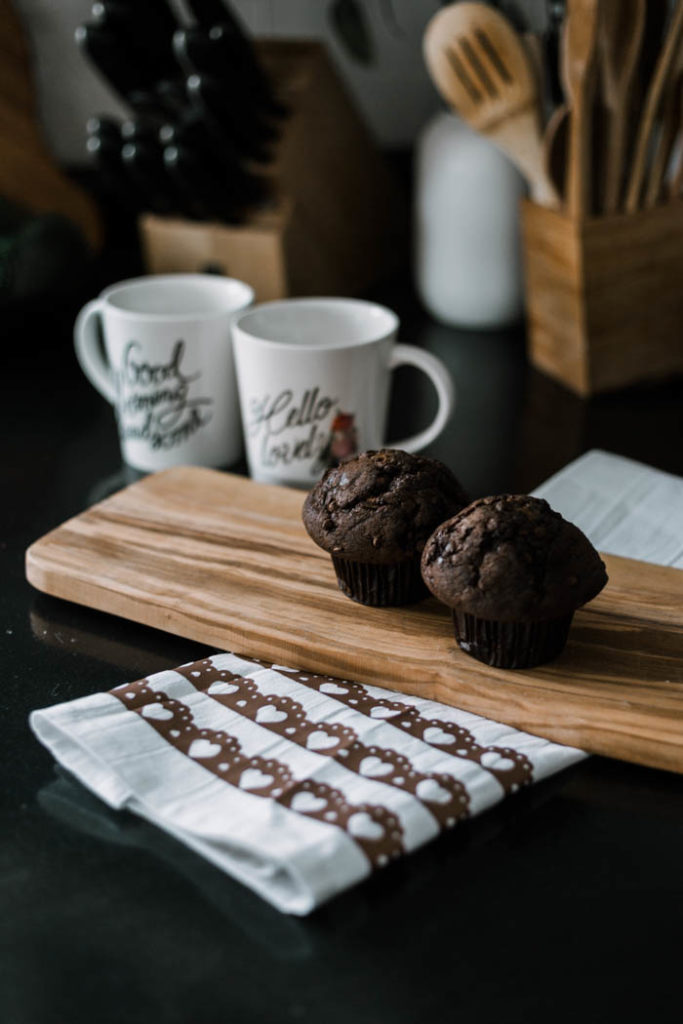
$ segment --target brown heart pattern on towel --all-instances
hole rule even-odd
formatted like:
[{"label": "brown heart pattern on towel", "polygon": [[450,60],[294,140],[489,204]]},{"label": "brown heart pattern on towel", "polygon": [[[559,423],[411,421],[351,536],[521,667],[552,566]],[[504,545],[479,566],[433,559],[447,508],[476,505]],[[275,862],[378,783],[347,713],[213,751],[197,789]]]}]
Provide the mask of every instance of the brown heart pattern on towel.
[{"label": "brown heart pattern on towel", "polygon": [[[240,741],[226,731],[198,727],[194,721],[191,709],[184,703],[167,695],[164,691],[152,689],[147,678],[110,691],[128,709],[137,713],[177,750],[199,763],[226,783],[254,796],[270,798],[296,812],[344,829],[362,849],[374,867],[381,867],[404,852],[402,829],[397,817],[386,807],[365,803],[350,803],[339,789],[310,779],[296,780],[288,767],[278,759],[244,755]],[[170,717],[145,714],[145,707],[159,707],[171,713]],[[368,823],[362,830],[356,826],[360,820]]]}]

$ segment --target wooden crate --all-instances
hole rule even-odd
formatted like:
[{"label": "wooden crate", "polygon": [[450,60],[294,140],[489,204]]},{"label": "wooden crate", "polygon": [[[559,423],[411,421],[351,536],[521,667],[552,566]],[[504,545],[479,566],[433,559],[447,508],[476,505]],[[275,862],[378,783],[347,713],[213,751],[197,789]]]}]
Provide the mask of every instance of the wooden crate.
[{"label": "wooden crate", "polygon": [[257,44],[258,52],[290,113],[282,125],[282,134],[267,172],[273,180],[275,202],[267,209],[255,211],[247,222],[237,227],[147,215],[141,217],[140,228],[146,267],[151,273],[190,272],[214,269],[242,279],[253,286],[259,301],[291,295],[327,294],[356,296],[393,271],[405,254],[408,231],[408,203],[365,128],[333,68],[323,46],[315,42],[267,41]]},{"label": "wooden crate", "polygon": [[683,372],[683,202],[674,202],[641,212],[574,221],[562,213],[524,201],[522,216],[524,237],[529,358],[534,365],[581,396],[585,396]]}]

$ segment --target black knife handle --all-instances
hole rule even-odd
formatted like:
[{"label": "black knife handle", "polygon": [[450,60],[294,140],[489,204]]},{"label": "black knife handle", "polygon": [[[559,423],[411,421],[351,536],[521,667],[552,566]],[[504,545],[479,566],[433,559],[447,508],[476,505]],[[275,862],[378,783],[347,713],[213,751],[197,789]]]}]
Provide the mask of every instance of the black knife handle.
[{"label": "black knife handle", "polygon": [[103,194],[107,200],[128,213],[138,212],[144,208],[144,198],[131,180],[121,158],[121,145],[120,138],[114,138],[107,129],[103,131],[94,126],[88,136],[86,147],[94,163]]},{"label": "black knife handle", "polygon": [[150,85],[157,77],[167,77],[176,73],[175,62],[171,42],[175,24],[168,27],[158,20],[153,9],[148,9],[145,3],[141,3],[138,8],[133,9],[115,0],[96,0],[91,9],[93,21],[98,27],[105,29],[118,40],[124,60],[140,60]]},{"label": "black knife handle", "polygon": [[163,151],[164,163],[170,175],[185,194],[193,196],[196,202],[201,204],[207,216],[232,224],[240,223],[244,218],[244,212],[230,191],[230,183],[218,175],[188,148],[177,146],[168,146]]},{"label": "black knife handle", "polygon": [[208,31],[212,26],[222,22],[234,21],[238,29],[242,31],[241,27],[237,21],[235,16],[221,0],[186,0],[187,7],[199,25]]},{"label": "black knife handle", "polygon": [[126,101],[131,93],[145,88],[147,83],[146,75],[141,71],[136,62],[128,59],[121,51],[116,40],[110,33],[99,27],[89,24],[84,24],[75,29],[75,40],[80,49],[108,84]]},{"label": "black knife handle", "polygon": [[168,176],[163,159],[163,152],[159,144],[145,141],[126,141],[122,147],[121,152],[122,161],[139,190],[145,197],[147,209],[162,216],[174,213],[186,213],[185,200]]},{"label": "black knife handle", "polygon": [[270,158],[269,144],[273,138],[272,129],[268,126],[238,100],[231,102],[224,89],[217,80],[204,75],[192,75],[186,82],[188,96],[204,118],[208,129],[219,138],[226,138],[232,141],[239,152],[245,156],[258,162],[267,162]]},{"label": "black knife handle", "polygon": [[204,121],[197,114],[192,114],[181,121],[163,125],[159,130],[159,140],[162,146],[174,146],[178,148],[191,150],[196,156],[212,168],[214,174],[230,184],[230,189],[241,205],[249,206],[260,205],[271,196],[272,189],[267,180],[244,167],[233,149],[228,149],[207,131]]},{"label": "black knife handle", "polygon": [[243,78],[270,114],[278,118],[286,115],[288,111],[285,106],[276,99],[270,78],[262,66],[256,54],[252,43],[235,24],[234,19],[232,22],[215,25],[209,30],[209,39],[217,48],[222,55],[222,59],[233,67],[235,75]]},{"label": "black knife handle", "polygon": [[112,140],[119,143],[121,135],[121,123],[112,117],[105,115],[97,115],[89,117],[86,123],[86,129],[89,136],[95,136]]}]

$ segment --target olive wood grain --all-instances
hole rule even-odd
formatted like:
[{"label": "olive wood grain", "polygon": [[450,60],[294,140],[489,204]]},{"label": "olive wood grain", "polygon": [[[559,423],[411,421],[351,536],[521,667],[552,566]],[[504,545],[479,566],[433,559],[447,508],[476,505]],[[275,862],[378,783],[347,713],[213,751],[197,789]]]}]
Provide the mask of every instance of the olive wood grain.
[{"label": "olive wood grain", "polygon": [[654,766],[683,772],[683,572],[607,556],[610,581],[604,593],[577,614],[566,651],[556,662],[530,671],[493,670],[462,653],[454,642],[448,610],[433,600],[401,609],[369,609],[352,603],[338,591],[330,560],[307,536],[300,521],[303,492],[255,483],[247,479],[202,468],[180,467],[143,479],[79,515],[37,541],[26,553],[27,578],[38,590],[207,644],[439,700],[589,751]]}]

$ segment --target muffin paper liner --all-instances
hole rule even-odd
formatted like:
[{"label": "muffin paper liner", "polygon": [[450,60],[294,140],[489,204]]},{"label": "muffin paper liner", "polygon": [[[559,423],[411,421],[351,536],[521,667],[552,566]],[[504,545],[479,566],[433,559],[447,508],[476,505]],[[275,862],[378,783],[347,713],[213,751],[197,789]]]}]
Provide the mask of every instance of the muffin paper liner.
[{"label": "muffin paper liner", "polygon": [[456,640],[463,651],[475,658],[493,667],[512,669],[530,668],[553,659],[561,653],[565,647],[574,612],[556,619],[525,622],[502,622],[487,620],[453,609],[453,620]]},{"label": "muffin paper liner", "polygon": [[418,602],[428,596],[428,591],[421,577],[419,559],[410,560],[389,564],[364,563],[331,556],[340,588],[344,594],[353,600],[368,606],[395,606]]}]

